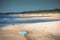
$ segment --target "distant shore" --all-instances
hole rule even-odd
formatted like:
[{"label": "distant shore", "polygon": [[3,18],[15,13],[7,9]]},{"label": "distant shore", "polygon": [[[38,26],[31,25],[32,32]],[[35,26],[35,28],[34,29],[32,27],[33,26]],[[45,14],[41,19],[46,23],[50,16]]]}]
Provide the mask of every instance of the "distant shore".
[{"label": "distant shore", "polygon": [[59,19],[60,21],[60,14],[42,14],[44,15],[40,14],[18,14],[13,16],[19,16],[21,18],[17,18],[14,20],[18,19],[16,20],[27,20],[34,19],[38,19],[49,20],[55,20]]}]

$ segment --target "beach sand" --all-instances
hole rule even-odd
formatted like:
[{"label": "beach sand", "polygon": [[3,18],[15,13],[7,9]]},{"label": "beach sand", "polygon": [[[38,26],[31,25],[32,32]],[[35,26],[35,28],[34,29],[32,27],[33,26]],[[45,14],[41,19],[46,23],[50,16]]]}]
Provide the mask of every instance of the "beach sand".
[{"label": "beach sand", "polygon": [[[18,34],[18,33],[21,30],[27,31],[28,33],[27,35],[24,36],[26,39],[28,39],[28,40],[31,39],[32,40],[35,39],[35,40],[60,40],[60,31],[59,31],[60,30],[60,21],[54,21],[54,22],[45,22],[45,23],[33,23],[33,24],[17,24],[17,25],[10,25],[10,26],[2,27],[2,30],[4,31],[3,34],[8,34],[9,36],[10,34],[15,34],[14,36],[17,38],[18,38],[18,36],[20,36],[19,34],[18,36],[15,36],[16,34]],[[1,40],[1,37],[0,37]],[[32,37],[30,38],[30,37]],[[21,37],[22,37],[22,36]],[[13,38],[14,38],[14,37]],[[31,38],[32,38],[32,39]],[[21,39],[20,39],[21,40]],[[23,40],[23,39],[22,40]]]},{"label": "beach sand", "polygon": [[[0,40],[60,40],[60,30],[59,32],[60,28],[60,20],[56,21],[47,22],[43,22],[39,23],[41,22],[36,23],[32,23],[28,24],[29,23],[23,24],[13,24],[15,25],[12,24],[7,26],[1,27],[0,28]],[[23,36],[23,35],[17,33],[22,30],[23,30],[29,33],[27,33],[27,34]],[[60,19],[60,17],[56,16],[52,16],[55,17],[54,20],[58,19],[56,18]],[[51,18],[47,18],[48,21],[48,19],[52,20],[54,18],[49,19]],[[4,37],[4,35],[5,35],[5,36]],[[6,36],[7,35],[9,36]]]}]

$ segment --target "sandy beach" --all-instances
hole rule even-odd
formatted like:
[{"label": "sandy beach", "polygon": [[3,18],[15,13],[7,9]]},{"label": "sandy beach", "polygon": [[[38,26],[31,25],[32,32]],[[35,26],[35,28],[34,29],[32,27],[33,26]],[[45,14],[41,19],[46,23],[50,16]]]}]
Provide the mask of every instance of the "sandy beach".
[{"label": "sandy beach", "polygon": [[[29,20],[36,19],[40,19],[47,20],[45,19],[50,20],[55,20],[60,19],[60,14],[56,13],[56,14],[51,13],[53,14],[42,14],[44,15],[40,14],[23,14],[13,15],[15,16],[19,16],[21,18],[17,18],[14,20]],[[24,15],[24,16],[23,17],[23,15]]]},{"label": "sandy beach", "polygon": [[[3,27],[0,27],[0,40],[60,40],[60,31],[59,30],[60,30],[60,14],[49,14],[50,15],[50,17],[42,17],[42,18],[39,17],[36,17],[35,18],[33,17],[33,18],[24,18],[24,19],[23,18],[19,19],[17,18],[17,20],[25,20],[25,21],[29,21],[33,19],[35,20],[35,19],[43,19],[43,20],[46,19],[46,20],[56,20],[56,21],[50,21],[50,22],[26,23],[26,24],[14,24],[14,25],[12,24],[11,25],[8,25]],[[25,36],[18,34],[19,31],[24,30],[24,31],[29,32]],[[7,36],[2,36],[2,35],[8,35],[8,37]],[[3,39],[3,37],[6,39]],[[11,35],[13,35],[11,36]],[[8,38],[9,37],[9,38]]]}]

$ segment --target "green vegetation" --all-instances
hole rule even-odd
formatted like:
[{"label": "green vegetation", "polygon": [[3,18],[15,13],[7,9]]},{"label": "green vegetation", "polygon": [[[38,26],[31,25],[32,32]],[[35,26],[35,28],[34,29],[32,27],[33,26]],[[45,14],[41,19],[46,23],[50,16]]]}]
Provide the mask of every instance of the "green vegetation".
[{"label": "green vegetation", "polygon": [[26,14],[31,13],[47,13],[56,12],[60,12],[60,9],[56,8],[57,9],[46,10],[42,10],[30,11],[18,12],[14,12],[4,13],[0,13],[1,14],[8,14],[6,15],[11,14],[24,14],[28,13]]},{"label": "green vegetation", "polygon": [[60,9],[53,9],[49,10],[41,10],[31,11],[27,11],[21,13],[39,13],[50,12],[60,12]]}]

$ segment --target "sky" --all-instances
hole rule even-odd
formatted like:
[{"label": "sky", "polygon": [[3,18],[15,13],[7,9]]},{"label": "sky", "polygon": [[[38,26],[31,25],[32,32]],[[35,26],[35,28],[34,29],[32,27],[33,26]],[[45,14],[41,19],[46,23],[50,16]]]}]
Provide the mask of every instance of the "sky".
[{"label": "sky", "polygon": [[60,8],[60,0],[0,0],[0,12],[6,13],[9,12],[19,12],[28,11],[41,10],[49,9]]}]

